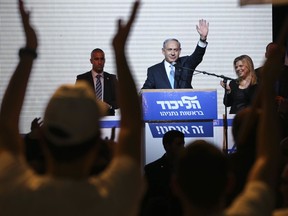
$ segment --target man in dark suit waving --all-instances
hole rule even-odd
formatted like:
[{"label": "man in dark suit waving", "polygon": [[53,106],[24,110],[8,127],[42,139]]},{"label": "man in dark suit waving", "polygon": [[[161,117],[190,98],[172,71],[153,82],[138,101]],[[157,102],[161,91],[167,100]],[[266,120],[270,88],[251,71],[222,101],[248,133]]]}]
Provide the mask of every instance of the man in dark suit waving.
[{"label": "man in dark suit waving", "polygon": [[78,75],[77,76],[76,82],[82,80],[84,80],[88,82],[95,92],[95,93],[99,100],[101,100],[106,103],[108,108],[108,113],[106,114],[111,116],[115,115],[115,109],[119,108],[117,103],[116,90],[118,81],[115,75],[109,73],[104,71],[105,59],[105,54],[103,50],[99,48],[95,48],[91,53],[91,56],[90,61],[92,65],[92,70],[82,74]]},{"label": "man in dark suit waving", "polygon": [[148,68],[147,73],[147,78],[142,88],[143,89],[171,89],[188,88],[192,88],[191,82],[192,82],[193,71],[201,62],[205,53],[207,44],[207,37],[209,29],[209,23],[202,19],[203,20],[199,20],[199,25],[195,26],[200,36],[200,39],[193,53],[189,56],[179,57],[181,52],[181,45],[179,41],[174,38],[166,39],[163,44],[162,52],[165,58],[162,62],[154,65]]}]

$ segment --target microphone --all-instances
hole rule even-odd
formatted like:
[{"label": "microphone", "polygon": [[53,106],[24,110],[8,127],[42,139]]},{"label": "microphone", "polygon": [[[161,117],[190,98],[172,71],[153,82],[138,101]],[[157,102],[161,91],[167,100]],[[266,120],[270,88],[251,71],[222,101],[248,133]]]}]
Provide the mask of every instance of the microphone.
[{"label": "microphone", "polygon": [[184,71],[183,70],[195,72],[194,71],[198,72],[197,71],[197,70],[190,68],[182,66],[176,62],[173,62],[171,63],[175,68],[176,69],[180,72]]},{"label": "microphone", "polygon": [[176,63],[178,62],[173,62],[171,63],[175,68],[179,69],[177,68],[181,68],[181,66]]},{"label": "microphone", "polygon": [[173,65],[175,68],[175,78],[174,76],[176,83],[176,88],[179,88],[180,86],[179,81],[180,83],[181,78],[181,74],[182,70],[180,66],[179,68],[179,66],[176,62],[172,62],[171,65]]}]

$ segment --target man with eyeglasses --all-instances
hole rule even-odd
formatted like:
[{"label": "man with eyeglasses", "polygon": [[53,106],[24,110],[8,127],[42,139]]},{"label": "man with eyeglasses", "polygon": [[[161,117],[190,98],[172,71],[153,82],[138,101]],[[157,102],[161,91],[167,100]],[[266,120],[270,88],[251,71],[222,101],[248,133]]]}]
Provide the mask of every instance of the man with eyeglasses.
[{"label": "man with eyeglasses", "polygon": [[200,19],[198,25],[196,25],[196,29],[200,36],[200,38],[194,51],[190,56],[179,57],[181,52],[181,43],[177,39],[173,38],[166,39],[163,44],[162,52],[165,58],[162,62],[154,65],[148,68],[147,73],[147,78],[142,88],[143,89],[171,89],[192,88],[192,77],[195,69],[201,62],[205,53],[207,45],[207,37],[209,29],[209,24],[206,20]]}]

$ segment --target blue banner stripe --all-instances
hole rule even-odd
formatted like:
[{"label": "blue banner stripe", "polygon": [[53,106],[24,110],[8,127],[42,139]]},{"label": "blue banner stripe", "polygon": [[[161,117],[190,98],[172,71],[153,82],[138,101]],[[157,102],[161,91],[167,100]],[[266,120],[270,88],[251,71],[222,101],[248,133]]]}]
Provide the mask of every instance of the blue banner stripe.
[{"label": "blue banner stripe", "polygon": [[112,128],[114,127],[119,128],[120,126],[120,121],[118,120],[113,120],[109,121],[103,120],[105,121],[100,121],[100,127],[103,128]]},{"label": "blue banner stripe", "polygon": [[[104,120],[100,121],[100,127],[103,128],[110,128],[114,127],[119,128],[120,126],[120,120],[105,120],[103,121]],[[216,119],[214,120],[213,121],[213,126],[216,127],[222,127],[224,126],[223,119]],[[228,126],[232,126],[233,120],[234,119],[227,119]],[[187,122],[183,121],[182,121],[177,123],[184,124]],[[175,123],[175,121],[171,122],[170,123]],[[166,123],[164,122],[162,122],[162,123]],[[167,123],[169,123],[170,122],[166,122]]]},{"label": "blue banner stripe", "polygon": [[[217,120],[213,120],[213,123],[215,127],[223,127],[224,125],[224,120],[222,119],[215,119]],[[227,124],[228,126],[232,126],[233,120],[234,119],[227,119]]]}]

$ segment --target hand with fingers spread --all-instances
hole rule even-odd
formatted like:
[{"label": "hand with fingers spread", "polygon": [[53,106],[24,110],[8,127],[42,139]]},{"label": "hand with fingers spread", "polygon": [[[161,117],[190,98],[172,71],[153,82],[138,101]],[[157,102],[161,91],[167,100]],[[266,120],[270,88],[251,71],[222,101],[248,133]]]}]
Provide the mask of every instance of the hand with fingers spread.
[{"label": "hand with fingers spread", "polygon": [[34,139],[39,139],[40,137],[40,129],[43,123],[43,122],[40,117],[38,118],[34,118],[32,122],[31,121],[31,126],[30,128],[31,130],[29,134],[28,133],[29,138]]},{"label": "hand with fingers spread", "polygon": [[202,19],[198,21],[200,22],[198,23],[200,24],[196,25],[196,29],[200,36],[200,38],[202,41],[206,41],[208,35],[209,29],[209,22],[205,21],[207,20]]}]

